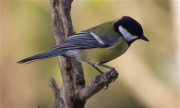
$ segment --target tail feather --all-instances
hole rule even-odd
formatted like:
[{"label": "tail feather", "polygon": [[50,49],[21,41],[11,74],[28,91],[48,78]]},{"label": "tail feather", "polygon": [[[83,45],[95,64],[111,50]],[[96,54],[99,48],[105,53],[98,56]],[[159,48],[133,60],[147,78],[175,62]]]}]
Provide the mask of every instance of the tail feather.
[{"label": "tail feather", "polygon": [[29,57],[19,61],[17,63],[21,64],[31,62],[37,60],[45,59],[53,57],[59,56],[65,53],[67,51],[65,50],[53,50],[53,51],[40,54],[32,56],[33,57]]}]

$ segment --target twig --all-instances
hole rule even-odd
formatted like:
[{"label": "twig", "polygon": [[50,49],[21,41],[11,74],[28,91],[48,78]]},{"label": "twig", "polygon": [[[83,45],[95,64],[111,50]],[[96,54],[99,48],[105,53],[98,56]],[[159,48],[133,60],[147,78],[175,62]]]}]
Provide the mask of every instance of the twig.
[{"label": "twig", "polygon": [[112,71],[108,72],[108,76],[107,74],[108,79],[106,78],[105,74],[103,74],[99,75],[97,79],[96,78],[96,82],[94,81],[90,82],[92,83],[90,84],[84,88],[80,91],[79,96],[81,100],[85,100],[89,98],[93,95],[95,94],[103,88],[104,88],[105,85],[109,84],[112,80],[118,76],[118,72],[116,71]]}]

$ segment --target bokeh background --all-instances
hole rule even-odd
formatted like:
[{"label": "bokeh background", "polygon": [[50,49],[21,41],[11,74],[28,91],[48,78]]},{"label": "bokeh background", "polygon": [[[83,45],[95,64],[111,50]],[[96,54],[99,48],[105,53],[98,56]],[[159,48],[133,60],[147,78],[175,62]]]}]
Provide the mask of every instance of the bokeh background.
[{"label": "bokeh background", "polygon": [[[133,43],[127,52],[120,57],[106,64],[116,68],[119,73],[118,79],[109,86],[108,90],[102,90],[98,93],[87,100],[85,108],[130,108],[135,107],[140,108],[145,107],[152,108],[159,107],[163,108],[168,107],[179,107],[179,0],[119,0],[74,0],[71,13],[73,23],[74,31],[79,32],[104,22],[120,18],[125,15],[130,16],[137,20],[143,27],[145,35],[151,42],[147,42],[139,40]],[[35,62],[25,65],[19,65],[16,62],[24,58],[40,53],[49,51],[51,47],[55,46],[55,42],[52,29],[51,20],[50,5],[48,0],[3,0],[0,5],[1,13],[1,23],[1,42],[0,81],[0,108],[10,108],[14,107],[21,108],[35,108],[37,104],[42,108],[51,108],[54,102],[54,95],[48,83],[52,75],[55,79],[61,88],[62,82],[61,73],[58,64],[57,58],[49,59]],[[93,81],[95,76],[99,74],[97,71],[87,64],[83,63],[84,72],[87,85]]]}]

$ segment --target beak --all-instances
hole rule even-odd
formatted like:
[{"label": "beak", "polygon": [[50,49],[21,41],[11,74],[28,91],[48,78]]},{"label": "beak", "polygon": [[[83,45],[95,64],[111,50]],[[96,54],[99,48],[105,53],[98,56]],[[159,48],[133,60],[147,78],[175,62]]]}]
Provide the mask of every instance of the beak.
[{"label": "beak", "polygon": [[149,40],[143,35],[143,36],[139,38],[145,41],[149,42]]}]

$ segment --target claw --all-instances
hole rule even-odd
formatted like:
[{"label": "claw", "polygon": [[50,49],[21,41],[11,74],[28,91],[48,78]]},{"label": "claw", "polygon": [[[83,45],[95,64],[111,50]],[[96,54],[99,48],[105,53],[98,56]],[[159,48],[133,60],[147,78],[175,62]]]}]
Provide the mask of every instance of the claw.
[{"label": "claw", "polygon": [[[95,77],[94,81],[95,79],[95,83],[99,84],[96,82],[97,79],[100,75],[98,75],[96,76]],[[105,73],[101,73],[101,75],[104,74]]]},{"label": "claw", "polygon": [[109,82],[106,86],[107,87],[103,90],[107,90],[109,86]]},{"label": "claw", "polygon": [[[109,84],[115,81],[118,77],[118,75],[113,79],[111,79],[113,80],[108,83],[107,84],[105,89],[103,90],[107,90],[109,86]],[[108,76],[109,72],[114,71],[116,70],[114,69],[112,70],[111,70],[105,73],[106,78],[109,79]]]},{"label": "claw", "polygon": [[108,76],[108,75],[110,71],[109,71],[105,73],[104,73],[107,79],[109,79]]},{"label": "claw", "polygon": [[[92,66],[101,73],[101,75],[103,74],[105,74],[106,78],[109,79],[108,76],[109,73],[113,71],[116,71],[115,68],[101,64],[97,64],[100,66],[110,69],[110,71],[109,71],[105,73],[104,73],[94,65],[89,63],[87,64],[90,64]],[[118,75],[106,84],[106,88],[103,90],[107,90],[109,86],[109,84],[115,81],[118,77]],[[95,76],[95,83],[98,84],[97,81],[97,79],[100,75],[97,75],[99,76]]]},{"label": "claw", "polygon": [[115,81],[118,77],[118,75],[110,82],[110,83]]}]

